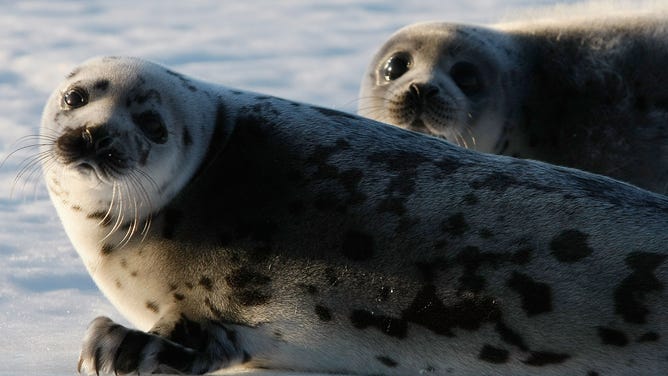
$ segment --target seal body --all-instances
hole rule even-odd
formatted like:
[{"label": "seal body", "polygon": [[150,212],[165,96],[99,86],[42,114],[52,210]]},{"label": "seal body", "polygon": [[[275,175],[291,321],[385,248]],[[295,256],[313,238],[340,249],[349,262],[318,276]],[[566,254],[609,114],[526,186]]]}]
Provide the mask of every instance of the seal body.
[{"label": "seal body", "polygon": [[479,26],[430,22],[411,25],[396,32],[378,51],[362,79],[358,114],[405,128],[427,133],[479,151],[540,160],[608,175],[663,194],[668,190],[667,120],[668,74],[664,68],[668,55],[668,25],[666,16],[598,18],[569,21],[511,23],[490,28]]},{"label": "seal body", "polygon": [[473,152],[433,138],[344,113],[196,81],[152,63],[132,58],[100,58],[84,63],[57,88],[44,110],[42,129],[46,145],[43,160],[48,189],[68,235],[100,289],[139,330],[125,328],[104,317],[93,320],[84,340],[79,369],[86,372],[168,372],[201,373],[232,366],[335,373],[400,375],[413,374],[545,374],[636,375],[665,373],[668,303],[665,286],[668,279],[668,198],[601,176],[535,162]]}]

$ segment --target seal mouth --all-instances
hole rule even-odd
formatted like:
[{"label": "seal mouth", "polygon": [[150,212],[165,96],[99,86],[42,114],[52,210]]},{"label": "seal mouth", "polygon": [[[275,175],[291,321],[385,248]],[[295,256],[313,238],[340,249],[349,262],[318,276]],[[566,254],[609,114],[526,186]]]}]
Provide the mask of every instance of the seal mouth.
[{"label": "seal mouth", "polygon": [[113,172],[106,169],[102,166],[100,166],[95,163],[88,161],[81,161],[71,165],[71,168],[77,173],[82,176],[95,179],[104,182],[111,183],[112,179]]}]

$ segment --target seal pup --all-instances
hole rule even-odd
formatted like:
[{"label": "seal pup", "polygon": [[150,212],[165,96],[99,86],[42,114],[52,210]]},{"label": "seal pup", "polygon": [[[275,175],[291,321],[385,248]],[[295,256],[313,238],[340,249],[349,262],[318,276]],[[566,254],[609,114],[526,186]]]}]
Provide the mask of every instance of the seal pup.
[{"label": "seal pup", "polygon": [[48,190],[67,233],[93,279],[108,298],[137,329],[126,328],[102,316],[93,321],[85,335],[78,369],[87,373],[202,373],[232,366],[331,373],[402,375],[415,374],[573,375],[666,373],[668,250],[668,199],[608,178],[546,164],[474,152],[437,139],[345,113],[228,88],[195,80],[139,58],[94,58],[75,69],[54,92],[45,107],[42,124],[44,170]]},{"label": "seal pup", "polygon": [[655,16],[582,18],[571,20],[514,22],[493,27],[434,22],[413,24],[399,30],[375,54],[362,80],[358,113],[377,120],[446,139],[462,146],[485,152],[539,160],[607,175],[661,193],[668,192],[668,72],[664,67],[668,59],[668,17],[665,12]]}]

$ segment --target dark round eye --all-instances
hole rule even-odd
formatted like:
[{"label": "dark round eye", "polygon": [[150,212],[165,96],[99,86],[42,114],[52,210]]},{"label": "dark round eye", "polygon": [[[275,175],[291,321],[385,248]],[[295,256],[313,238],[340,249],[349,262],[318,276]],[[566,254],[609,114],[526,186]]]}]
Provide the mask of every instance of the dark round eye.
[{"label": "dark round eye", "polygon": [[84,106],[88,103],[88,93],[84,89],[77,87],[68,89],[68,90],[63,96],[63,101],[68,107],[72,108],[76,108]]},{"label": "dark round eye", "polygon": [[162,144],[166,142],[168,138],[168,133],[166,128],[160,115],[155,112],[149,111],[133,116],[134,123],[138,126],[148,139],[155,143]]},{"label": "dark round eye", "polygon": [[478,93],[482,88],[482,84],[478,68],[474,64],[467,62],[459,62],[454,64],[450,70],[450,75],[456,84],[462,91],[465,95],[470,95]]},{"label": "dark round eye", "polygon": [[391,81],[395,80],[400,77],[408,71],[412,63],[410,55],[406,53],[399,53],[390,57],[385,64],[383,68],[383,76],[386,81]]}]

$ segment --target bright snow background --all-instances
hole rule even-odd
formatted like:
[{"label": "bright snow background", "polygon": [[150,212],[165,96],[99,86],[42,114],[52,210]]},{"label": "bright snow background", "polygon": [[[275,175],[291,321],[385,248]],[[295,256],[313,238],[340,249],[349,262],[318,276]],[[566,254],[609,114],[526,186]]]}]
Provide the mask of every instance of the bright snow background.
[{"label": "bright snow background", "polygon": [[[49,93],[73,66],[90,57],[98,55],[133,55],[155,60],[183,73],[247,90],[252,90],[354,112],[360,78],[373,53],[393,31],[409,23],[426,20],[490,23],[515,17],[519,8],[554,3],[550,0],[425,0],[421,1],[361,0],[268,0],[108,1],[0,0],[0,160],[17,148],[16,139],[37,133],[42,107]],[[36,171],[18,184],[14,182],[26,153],[17,153],[0,168],[0,375],[74,375],[81,337],[90,319],[103,314],[122,321],[119,315],[97,290],[65,236]]]}]

